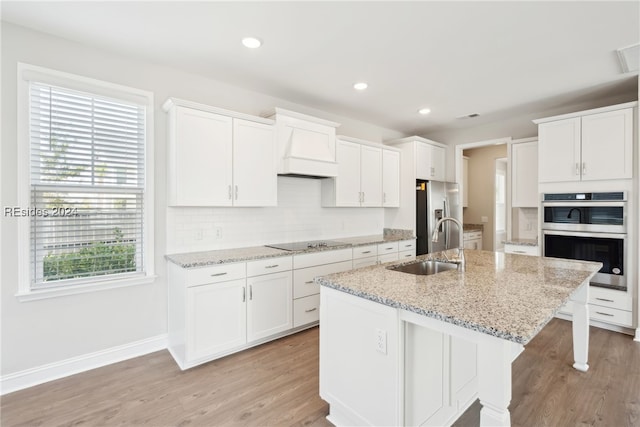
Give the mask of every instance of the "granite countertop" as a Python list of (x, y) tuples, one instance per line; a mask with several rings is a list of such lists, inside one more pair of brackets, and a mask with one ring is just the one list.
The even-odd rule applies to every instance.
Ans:
[(484, 224), (463, 224), (463, 232), (479, 231), (483, 231), (484, 226), (482, 225)]
[(530, 246), (534, 247), (538, 246), (538, 240), (536, 239), (523, 239), (515, 238), (513, 239), (507, 240), (503, 242), (505, 244), (523, 246)]
[[(463, 274), (451, 270), (428, 276), (405, 273), (386, 269), (391, 264), (386, 264), (315, 278), (319, 284), (389, 306), (406, 310), (525, 345), (545, 326), (579, 286), (594, 275), (602, 267), (601, 263), (537, 257), (528, 257), (484, 251), (465, 250), (466, 270)], [(442, 253), (420, 255), (417, 260), (442, 258)], [(457, 254), (457, 250), (451, 250), (446, 252), (452, 259)]]
[(296, 255), (307, 253), (342, 249), (394, 241), (398, 241), (415, 239), (414, 235), (403, 233), (385, 233), (385, 234), (345, 238), (327, 239), (325, 240), (334, 240), (342, 243), (341, 245), (326, 247), (317, 247), (295, 251), (289, 251), (262, 246), (205, 251), (164, 255), (165, 259), (183, 268), (191, 268), (212, 265), (248, 261), (276, 257)]

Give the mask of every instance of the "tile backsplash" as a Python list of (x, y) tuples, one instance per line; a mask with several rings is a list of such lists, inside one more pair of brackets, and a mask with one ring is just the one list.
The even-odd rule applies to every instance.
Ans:
[(538, 235), (538, 208), (514, 208), (512, 217), (513, 225), (513, 238), (528, 239), (535, 239)]
[(167, 208), (167, 244), (166, 253), (174, 253), (242, 247), (298, 241), (382, 234), (384, 223), (384, 208), (321, 208), (321, 180), (317, 179), (286, 177), (278, 177), (278, 207), (248, 208), (220, 207), (211, 208), (193, 207)]

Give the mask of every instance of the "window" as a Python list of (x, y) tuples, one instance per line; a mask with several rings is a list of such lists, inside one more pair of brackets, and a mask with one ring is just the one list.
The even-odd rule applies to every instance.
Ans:
[(152, 102), (150, 97), (106, 83), (71, 79), (66, 75), (60, 80), (60, 73), (34, 72), (26, 72), (27, 118), (29, 200), (28, 205), (28, 290), (23, 284), (22, 291), (31, 292), (108, 283), (120, 283), (149, 276), (152, 247), (150, 225), (152, 221), (148, 173), (150, 113)]

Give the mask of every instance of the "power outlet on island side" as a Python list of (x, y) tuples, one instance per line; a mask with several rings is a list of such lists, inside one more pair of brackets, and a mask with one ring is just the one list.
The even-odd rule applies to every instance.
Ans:
[(380, 329), (376, 329), (375, 345), (376, 351), (386, 355), (387, 353), (387, 337), (386, 330)]

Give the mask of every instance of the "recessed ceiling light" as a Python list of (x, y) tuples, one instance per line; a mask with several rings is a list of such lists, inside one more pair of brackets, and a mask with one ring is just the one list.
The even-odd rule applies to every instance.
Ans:
[(242, 39), (242, 43), (245, 47), (253, 49), (260, 47), (262, 45), (262, 41), (259, 39), (255, 37), (246, 37)]
[(430, 113), (432, 111), (428, 108), (422, 108), (418, 110), (418, 113), (422, 115), (426, 115)]
[(354, 89), (361, 91), (367, 89), (368, 85), (367, 83), (363, 82), (358, 82), (353, 85)]

